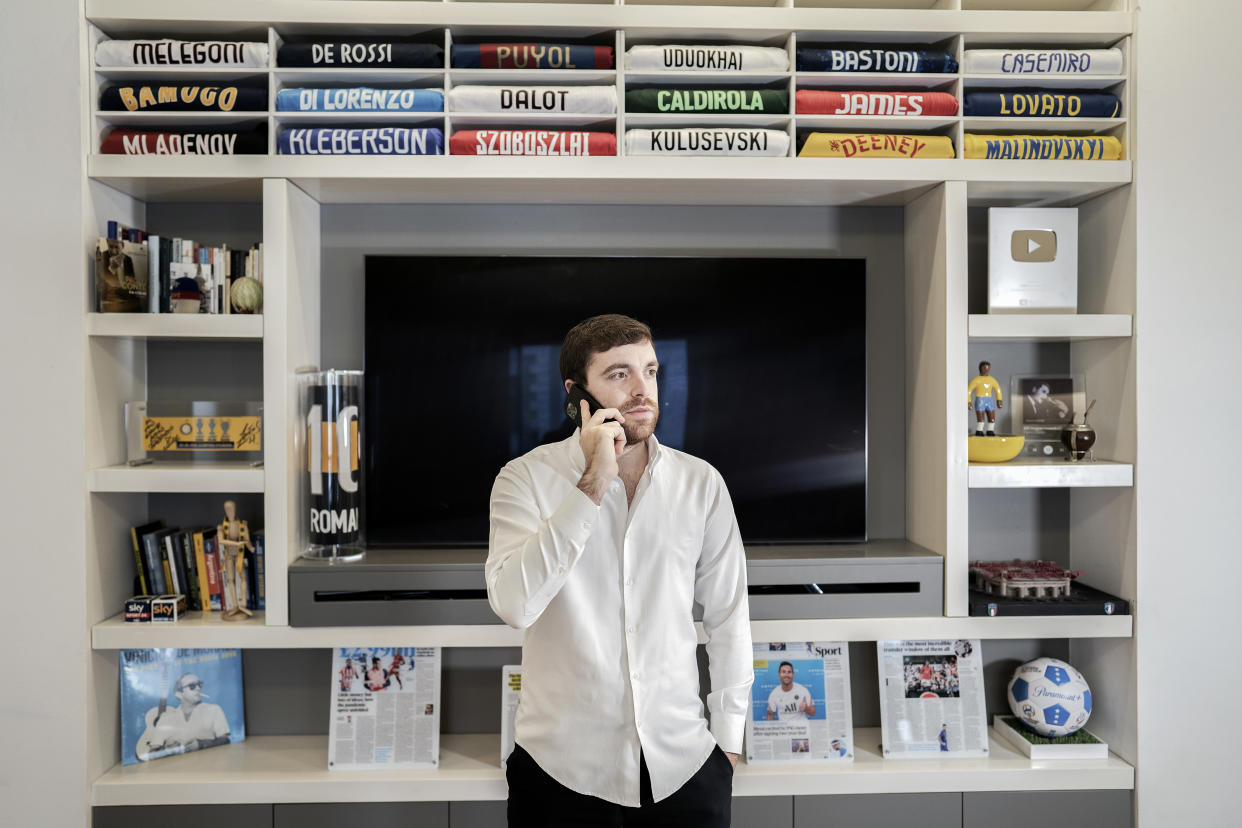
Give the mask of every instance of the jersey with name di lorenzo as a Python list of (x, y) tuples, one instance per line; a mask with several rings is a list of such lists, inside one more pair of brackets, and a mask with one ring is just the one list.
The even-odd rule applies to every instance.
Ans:
[(266, 131), (261, 129), (243, 132), (183, 130), (178, 132), (124, 129), (118, 128), (110, 131), (101, 144), (100, 152), (104, 154), (149, 155), (220, 155), (265, 154), (267, 150)]
[(789, 57), (786, 50), (778, 47), (718, 45), (634, 45), (626, 51), (626, 69), (630, 72), (700, 71), (723, 72), (786, 72), (789, 67)]
[(350, 112), (404, 112), (443, 111), (444, 95), (441, 89), (384, 89), (361, 87), (345, 88), (285, 88), (277, 93), (277, 111)]
[(616, 86), (530, 86), (460, 85), (452, 88), (448, 95), (449, 110), (456, 112), (533, 112), (548, 112), (582, 114), (615, 114), (617, 107)]
[(450, 154), (457, 155), (546, 156), (593, 156), (616, 155), (616, 137), (614, 133), (597, 132), (550, 130), (462, 130), (454, 132), (450, 140)]
[(966, 116), (1077, 118), (1110, 118), (1119, 117), (1121, 113), (1121, 101), (1117, 95), (1107, 92), (1083, 91), (1063, 92), (1055, 90), (1019, 90), (989, 91), (968, 91), (965, 95), (964, 112)]
[(231, 85), (209, 85), (189, 84), (179, 85), (150, 83), (108, 86), (101, 92), (99, 107), (101, 111), (217, 111), (221, 112), (244, 111), (264, 111), (267, 107), (267, 92), (266, 88)]
[(189, 66), (227, 68), (266, 68), (269, 61), (268, 43), (256, 42), (194, 41), (162, 39), (158, 40), (109, 40), (100, 42), (95, 50), (96, 65), (100, 67), (163, 66)]
[(924, 73), (952, 73), (957, 71), (957, 61), (947, 52), (935, 50), (916, 49), (853, 47), (800, 47), (797, 51), (797, 71), (849, 72)]
[(773, 714), (775, 718), (781, 721), (806, 720), (808, 718), (806, 712), (800, 709), (800, 705), (812, 703), (811, 696), (806, 687), (794, 681), (789, 691), (782, 690), (780, 685), (776, 686), (769, 695), (767, 710)]
[(951, 116), (957, 114), (958, 102), (952, 94), (940, 92), (837, 91), (809, 89), (798, 89), (796, 95), (797, 114), (864, 115), (900, 116)]
[(712, 156), (786, 156), (789, 148), (789, 135), (783, 130), (726, 128), (706, 129), (685, 128), (681, 129), (636, 129), (626, 130), (625, 143), (627, 155), (689, 155)]
[(1025, 135), (1001, 135), (965, 133), (964, 138), (964, 154), (966, 158), (1042, 160), (1122, 160), (1123, 148), (1120, 140), (1113, 136)]
[(373, 67), (396, 68), (443, 68), (443, 47), (438, 44), (398, 42), (359, 42), (332, 41), (308, 43), (285, 43), (277, 51), (277, 65), (281, 67)]
[(364, 128), (290, 128), (283, 131), (277, 138), (278, 154), (301, 155), (442, 155), (444, 151), (443, 131), (438, 128), (368, 127)]
[(955, 157), (951, 139), (945, 136), (906, 134), (859, 133), (855, 134), (814, 132), (808, 135), (797, 157), (890, 158), (933, 158), (946, 159)]
[(784, 90), (752, 89), (684, 88), (662, 88), (654, 89), (626, 90), (626, 111), (633, 113), (680, 113), (684, 112), (710, 114), (750, 113), (757, 114), (788, 114), (788, 93)]
[(538, 43), (484, 43), (455, 45), (451, 47), (451, 68), (538, 69), (614, 69), (614, 47), (602, 46)]

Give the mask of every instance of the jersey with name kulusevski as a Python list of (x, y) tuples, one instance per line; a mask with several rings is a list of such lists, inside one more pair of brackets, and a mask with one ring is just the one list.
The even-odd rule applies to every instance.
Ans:
[(958, 101), (952, 94), (932, 91), (842, 91), (811, 89), (798, 89), (796, 93), (797, 114), (808, 114), (890, 116), (956, 116), (958, 109)]
[(777, 157), (788, 155), (790, 135), (782, 130), (766, 129), (718, 128), (636, 129), (628, 129), (625, 134), (626, 155), (756, 156)]
[(265, 127), (243, 130), (202, 126), (181, 128), (175, 130), (165, 129), (143, 130), (120, 128), (112, 129), (103, 139), (100, 150), (102, 154), (148, 155), (222, 155), (265, 154), (267, 150), (267, 136)]
[(178, 84), (155, 82), (110, 85), (101, 92), (99, 106), (100, 111), (125, 111), (129, 112), (168, 111), (231, 112), (265, 111), (267, 107), (267, 89), (262, 87), (228, 84)]
[(614, 133), (564, 130), (503, 130), (455, 130), (450, 140), (450, 154), (457, 155), (546, 156), (599, 156), (616, 155), (616, 137)]
[(448, 92), (448, 108), (455, 112), (502, 112), (540, 113), (545, 112), (583, 114), (615, 114), (617, 107), (617, 95), (615, 86), (537, 86), (515, 85), (457, 85)]
[(1112, 118), (1121, 116), (1121, 102), (1119, 97), (1113, 93), (1100, 91), (1064, 91), (1049, 89), (1027, 89), (1023, 90), (978, 90), (965, 92), (964, 111), (965, 116), (1075, 118)]
[(365, 40), (354, 41), (340, 40), (282, 44), (277, 52), (277, 67), (339, 67), (428, 68), (443, 69), (443, 47), (439, 44)]
[(798, 157), (885, 158), (927, 158), (946, 159), (954, 157), (954, 148), (951, 139), (945, 136), (914, 134), (860, 133), (835, 133), (813, 132), (808, 134), (798, 153)]
[(821, 47), (798, 47), (797, 52), (797, 71), (836, 72), (927, 73), (953, 73), (957, 71), (957, 61), (946, 51), (913, 48), (864, 46)]
[(269, 61), (268, 43), (258, 42), (210, 41), (191, 41), (168, 39), (152, 40), (105, 40), (96, 45), (95, 58), (97, 67), (116, 68), (143, 66), (191, 66), (205, 68), (267, 68)]
[(360, 87), (343, 88), (284, 88), (277, 93), (277, 111), (325, 112), (443, 112), (444, 96), (442, 90), (417, 88), (391, 89)]
[(601, 46), (527, 42), (505, 43), (492, 42), (477, 44), (454, 44), (451, 48), (451, 68), (534, 69), (551, 69), (606, 70), (614, 68), (614, 46)]
[(786, 90), (758, 89), (733, 89), (689, 87), (685, 88), (659, 88), (626, 90), (626, 111), (632, 113), (767, 114), (788, 114), (789, 96)]
[(799, 708), (805, 703), (811, 703), (811, 695), (806, 687), (797, 682), (792, 682), (791, 690), (785, 691), (778, 684), (770, 693), (767, 706), (768, 711), (772, 712), (775, 718), (781, 721), (804, 720), (808, 718), (807, 713)]
[(1079, 50), (1071, 49), (968, 49), (963, 52), (963, 72), (982, 74), (1052, 74), (1117, 75), (1123, 71), (1123, 56), (1120, 48)]
[(705, 72), (786, 72), (789, 67), (789, 56), (785, 48), (743, 45), (698, 45), (671, 44), (667, 45), (633, 45), (625, 53), (626, 70), (633, 73), (646, 72), (678, 72), (682, 71)]
[(416, 128), (397, 126), (378, 127), (350, 127), (342, 128), (324, 127), (302, 128), (288, 127), (277, 137), (277, 153), (292, 155), (444, 155), (444, 137), (440, 128)]
[(1113, 136), (1029, 135), (1009, 135), (964, 133), (964, 154), (966, 158), (1040, 160), (1099, 160), (1110, 161), (1123, 159), (1123, 147), (1119, 139)]

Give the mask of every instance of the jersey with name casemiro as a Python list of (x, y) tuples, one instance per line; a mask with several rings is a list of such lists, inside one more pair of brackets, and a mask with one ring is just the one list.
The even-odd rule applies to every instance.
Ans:
[(800, 705), (811, 701), (810, 694), (806, 687), (797, 682), (793, 682), (790, 691), (782, 690), (780, 685), (774, 688), (769, 696), (767, 708), (779, 721), (807, 720), (807, 713), (800, 709)]
[(1120, 74), (1123, 69), (1123, 56), (1119, 48), (1093, 50), (1019, 49), (972, 49), (963, 51), (963, 72), (982, 74), (1055, 74), (1111, 75)]

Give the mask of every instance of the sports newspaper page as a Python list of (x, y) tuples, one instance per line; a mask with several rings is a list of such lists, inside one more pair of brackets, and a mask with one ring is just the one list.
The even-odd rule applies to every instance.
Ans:
[(852, 762), (854, 756), (848, 646), (848, 642), (754, 642), (754, 681), (751, 694), (751, 714), (747, 719), (746, 754), (748, 763), (804, 761), (825, 762)]
[(502, 669), (501, 751), (500, 763), (502, 769), (507, 768), (507, 758), (513, 750), (515, 743), (515, 718), (520, 696), (522, 677), (522, 669), (520, 665), (504, 665)]
[(885, 758), (928, 758), (985, 757), (988, 752), (988, 733), (980, 641), (976, 639), (879, 641), (877, 645), (881, 709), (883, 752)]
[(340, 770), (436, 768), (438, 764), (440, 699), (440, 649), (436, 647), (399, 648), (385, 647), (348, 647), (334, 649), (329, 742), (329, 769)]

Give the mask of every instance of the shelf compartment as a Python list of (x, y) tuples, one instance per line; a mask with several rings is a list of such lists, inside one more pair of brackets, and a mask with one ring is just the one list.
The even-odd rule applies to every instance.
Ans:
[(1079, 487), (1133, 487), (1133, 464), (1103, 460), (1078, 463), (1062, 460), (1028, 459), (996, 464), (971, 463), (968, 467), (969, 488), (1056, 488)]
[[(101, 650), (164, 647), (187, 647), (265, 649), (327, 648), (365, 644), (376, 646), (520, 647), (523, 632), (501, 625), (394, 626), (390, 627), (296, 627), (267, 625), (261, 613), (246, 621), (224, 622), (217, 613), (191, 613), (172, 624), (126, 623), (119, 614), (92, 627), (92, 649)], [(938, 617), (774, 620), (751, 622), (752, 636), (755, 641), (820, 640), (872, 641), (911, 638), (1057, 639), (1064, 638), (1128, 638), (1133, 631), (1131, 616), (1074, 616), (1016, 617)], [(697, 625), (700, 643), (706, 641), (701, 625)]]
[[(499, 734), (442, 734), (439, 769), (430, 770), (329, 771), (327, 767), (328, 740), (326, 735), (267, 736), (145, 764), (112, 767), (91, 785), (93, 806), (249, 803), (402, 801), (495, 801), (507, 798), (504, 773), (499, 766)], [(1034, 762), (996, 738), (989, 728), (989, 758), (936, 761), (884, 760), (879, 751), (881, 728), (856, 728), (854, 763), (829, 766), (795, 762), (788, 766), (738, 764), (733, 784), (733, 796), (757, 796), (848, 793), (916, 793), (954, 791), (1071, 790), (1134, 789), (1134, 768), (1112, 753), (1105, 759)]]
[(959, 119), (955, 116), (893, 116), (889, 117), (864, 115), (804, 115), (796, 115), (796, 125), (799, 131), (808, 130), (855, 133), (861, 132), (885, 131), (903, 133), (923, 133), (933, 130), (945, 130), (955, 126)]
[(1132, 335), (1132, 316), (1125, 314), (970, 314), (968, 321), (968, 336), (974, 341), (1015, 341), (1068, 342), (1112, 338), (1126, 338)]
[(991, 117), (969, 116), (962, 119), (965, 130), (971, 132), (995, 133), (1018, 132), (1025, 134), (1030, 133), (1080, 134), (1104, 134), (1123, 127), (1127, 122), (1127, 118), (1052, 118), (1030, 117)]
[(262, 493), (264, 489), (264, 469), (251, 467), (247, 462), (198, 463), (170, 461), (137, 466), (119, 465), (90, 469), (87, 474), (88, 491), (96, 492), (175, 493)]
[(201, 339), (244, 340), (261, 339), (263, 335), (263, 315), (231, 314), (218, 315), (204, 314), (144, 314), (88, 313), (86, 331), (89, 336), (134, 338), (139, 339)]

